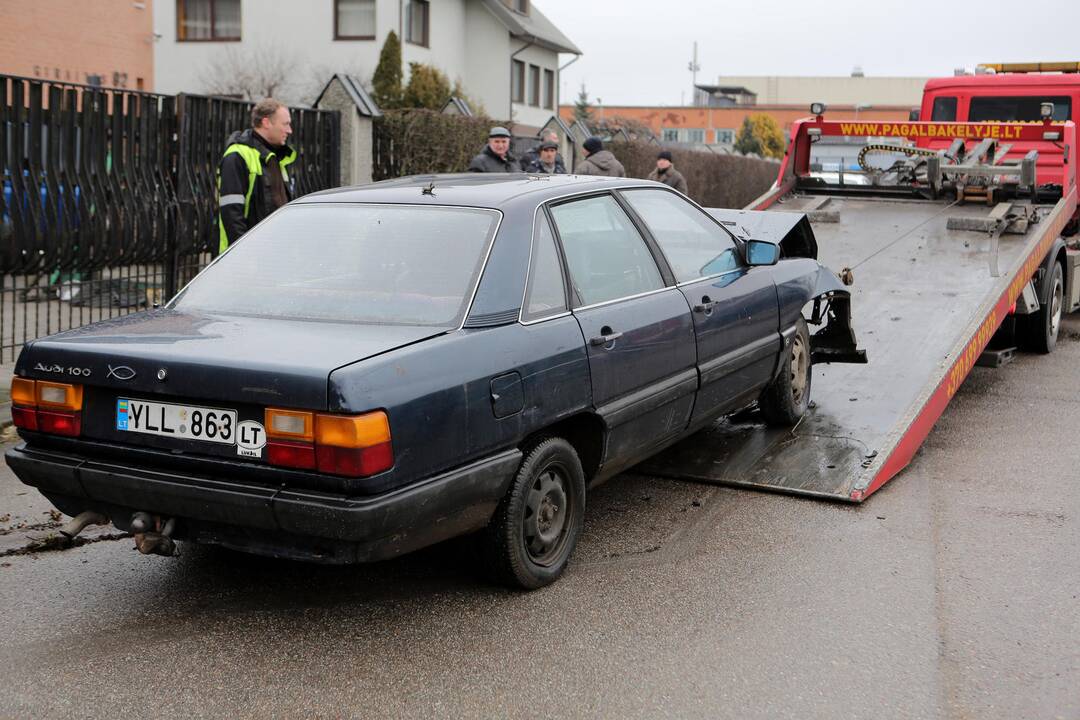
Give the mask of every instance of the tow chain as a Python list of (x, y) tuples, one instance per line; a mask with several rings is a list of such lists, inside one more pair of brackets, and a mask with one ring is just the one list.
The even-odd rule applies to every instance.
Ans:
[(869, 166), (866, 162), (867, 155), (878, 152), (897, 153), (901, 153), (911, 157), (917, 156), (926, 157), (931, 157), (935, 156), (939, 153), (933, 150), (908, 146), (901, 146), (889, 144), (868, 144), (861, 149), (858, 158), (858, 163), (861, 169), (866, 172), (871, 172), (879, 169)]

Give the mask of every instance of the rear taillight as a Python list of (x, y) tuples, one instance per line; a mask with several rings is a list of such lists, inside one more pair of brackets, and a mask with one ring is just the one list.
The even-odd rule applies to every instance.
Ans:
[(357, 415), (332, 415), (268, 408), (264, 414), (268, 440), (267, 460), (274, 465), (317, 470), (324, 473), (354, 477), (362, 477), (376, 474), (392, 467), (394, 462), (388, 419), (385, 412), (378, 411)]
[(81, 435), (81, 413), (83, 402), (83, 386), (49, 381), (38, 381), (22, 378), (14, 378), (11, 385), (12, 418), (15, 425), (22, 429), (75, 437)]

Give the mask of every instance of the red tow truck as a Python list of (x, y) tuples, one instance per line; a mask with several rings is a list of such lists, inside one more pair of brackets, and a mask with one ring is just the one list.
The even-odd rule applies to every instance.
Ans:
[[(810, 118), (795, 122), (775, 187), (745, 209), (711, 211), (734, 232), (749, 237), (771, 236), (782, 244), (816, 242), (819, 259), (852, 282), (852, 321), (870, 363), (838, 366), (815, 373), (813, 409), (794, 430), (768, 430), (752, 412), (722, 422), (650, 461), (644, 469), (658, 475), (857, 502), (862, 501), (903, 470), (974, 365), (1000, 366), (1018, 349), (1046, 353), (1055, 349), (1062, 314), (1080, 309), (1080, 247), (1077, 243), (1077, 134), (1074, 118), (1080, 103), (1080, 63), (990, 66), (995, 73), (928, 81), (919, 120), (900, 122), (830, 122), (824, 105), (814, 104)], [(820, 172), (814, 147), (832, 138), (860, 146), (858, 171)]]

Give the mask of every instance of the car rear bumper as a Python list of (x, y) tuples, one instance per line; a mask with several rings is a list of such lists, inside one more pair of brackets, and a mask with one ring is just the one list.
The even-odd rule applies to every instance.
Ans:
[(364, 562), (388, 558), (484, 527), (496, 509), (521, 459), (520, 450), (509, 450), (424, 481), (380, 495), (357, 497), (226, 480), (190, 474), (179, 474), (118, 463), (87, 459), (71, 454), (21, 445), (6, 452), (6, 461), (21, 481), (40, 490), (61, 511), (72, 516), (89, 509), (106, 514), (119, 529), (128, 530), (132, 513), (140, 511), (178, 520), (177, 538), (212, 543), (261, 554), (332, 563)]

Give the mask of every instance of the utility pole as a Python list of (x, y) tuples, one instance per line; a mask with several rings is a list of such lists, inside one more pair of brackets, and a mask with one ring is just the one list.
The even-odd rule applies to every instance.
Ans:
[(692, 74), (692, 86), (691, 90), (692, 94), (692, 104), (696, 105), (696, 78), (697, 72), (701, 69), (698, 60), (698, 50), (697, 43), (695, 40), (693, 46), (693, 55), (692, 59), (688, 64), (688, 69)]

